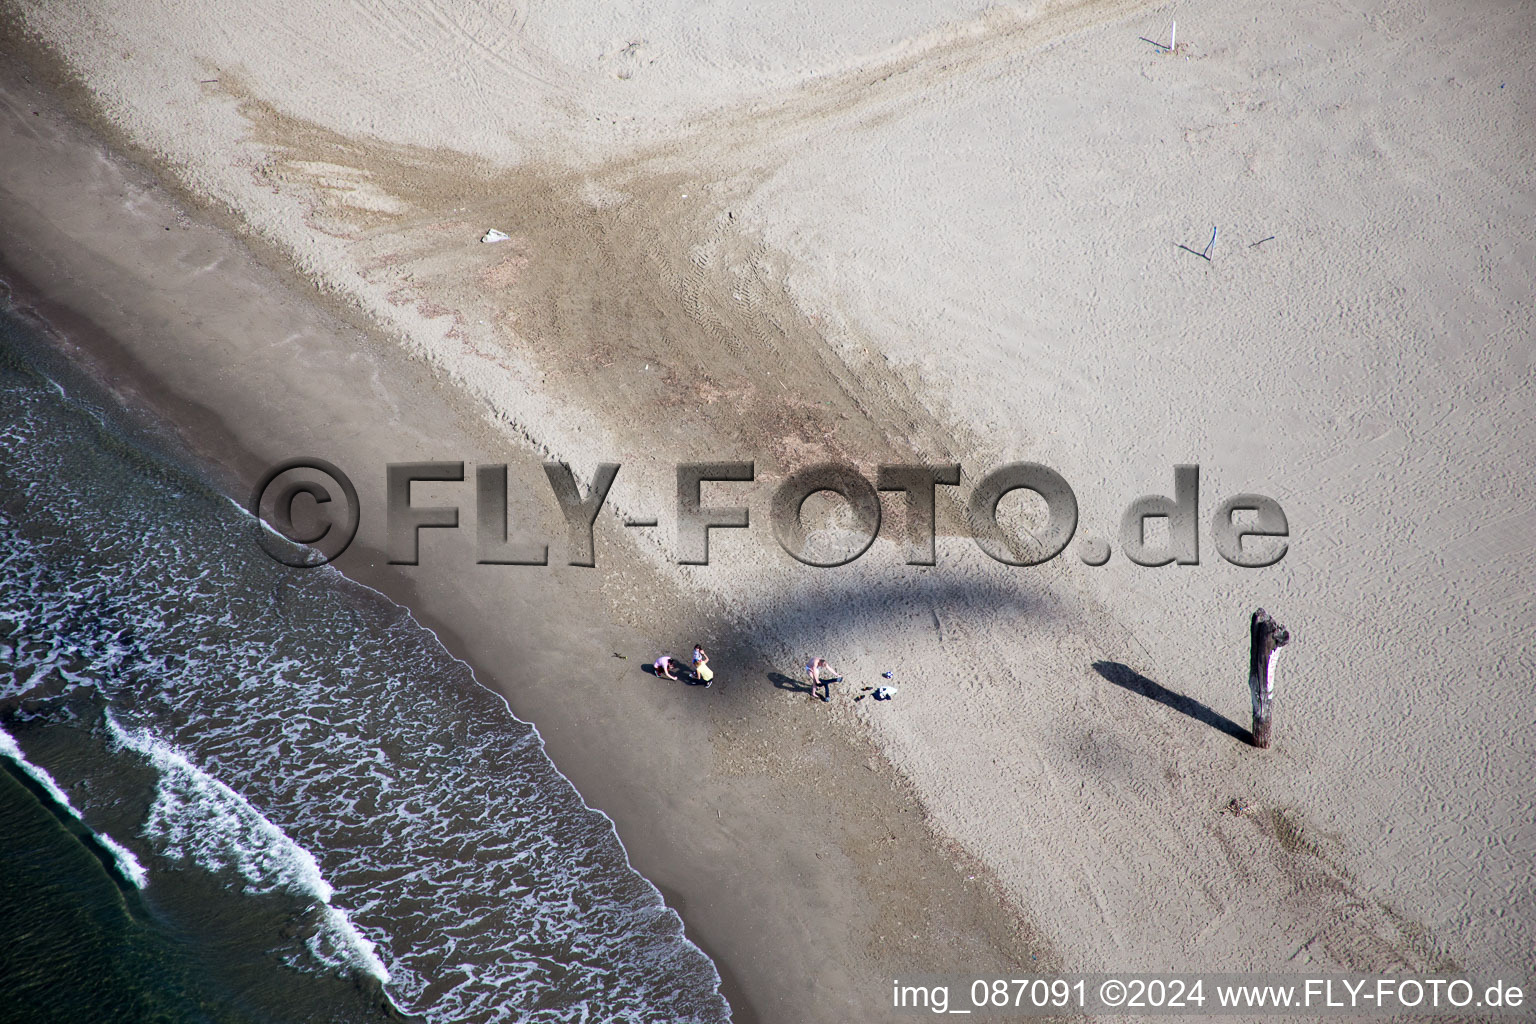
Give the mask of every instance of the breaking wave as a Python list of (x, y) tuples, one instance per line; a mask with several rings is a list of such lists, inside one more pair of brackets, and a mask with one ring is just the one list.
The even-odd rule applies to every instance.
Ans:
[(0, 754), (12, 761), (24, 773), (32, 779), (51, 797), (55, 804), (89, 831), (90, 838), (111, 856), (121, 877), (141, 890), (148, 884), (148, 874), (133, 852), (104, 833), (89, 829), (83, 816), (48, 771), (28, 760), (13, 737), (0, 727)]
[(322, 929), (307, 942), (312, 953), (329, 966), (353, 966), (387, 985), (390, 975), (372, 943), (352, 923), (345, 912), (332, 904), (334, 888), (325, 880), (313, 855), (297, 844), (231, 788), (197, 768), (181, 752), (153, 737), (147, 730), (125, 730), (108, 711), (104, 719), (116, 744), (146, 757), (161, 774), (144, 832), (169, 860), (190, 860), (212, 873), (232, 869), (243, 879), (246, 891), (260, 893), (282, 890), (318, 901), (322, 911)]

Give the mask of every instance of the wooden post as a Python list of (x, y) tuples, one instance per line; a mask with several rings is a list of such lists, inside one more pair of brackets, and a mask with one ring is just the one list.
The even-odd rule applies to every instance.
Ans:
[(1271, 709), (1274, 665), (1280, 648), (1289, 643), (1291, 638), (1287, 629), (1274, 621), (1261, 607), (1253, 613), (1250, 626), (1250, 674), (1249, 683), (1252, 701), (1252, 743), (1257, 748), (1269, 748), (1271, 739)]

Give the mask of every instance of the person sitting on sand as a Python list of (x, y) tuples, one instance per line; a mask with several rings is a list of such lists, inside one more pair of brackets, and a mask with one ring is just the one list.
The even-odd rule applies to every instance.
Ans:
[(653, 668), (657, 676), (675, 681), (679, 681), (679, 676), (674, 674), (675, 662), (669, 655), (662, 655), (655, 660)]
[[(842, 677), (835, 672), (824, 658), (816, 657), (806, 665), (805, 669), (811, 680), (811, 695), (813, 699), (818, 696), (817, 689), (825, 686), (826, 694), (820, 698), (825, 702), (830, 702), (830, 687), (833, 682), (841, 681)], [(828, 675), (823, 679), (823, 671)]]
[(706, 688), (711, 685), (714, 672), (708, 666), (709, 658), (701, 646), (695, 644), (692, 656), (693, 670), (696, 677), (704, 682)]

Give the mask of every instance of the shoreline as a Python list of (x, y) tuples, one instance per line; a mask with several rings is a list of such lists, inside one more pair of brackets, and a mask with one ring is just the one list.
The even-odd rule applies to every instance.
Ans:
[[(800, 715), (795, 723), (772, 718), (753, 721), (753, 694), (729, 678), (711, 694), (737, 698), (706, 712), (713, 720), (672, 729), (675, 744), (635, 743), (634, 728), (607, 715), (598, 730), (609, 739), (599, 756), (580, 736), (594, 725), (583, 709), (564, 698), (557, 664), (572, 656), (545, 624), (537, 641), (514, 642), (515, 656), (537, 664), (536, 679), (511, 682), (497, 666), (508, 662), (504, 639), (481, 627), (477, 638), (465, 632), (469, 623), (486, 620), (473, 595), (458, 594), (453, 571), (411, 575), (385, 563), (366, 529), (337, 566), (350, 578), (405, 607), (487, 686), (507, 699), (513, 714), (538, 728), (550, 756), (590, 806), (612, 819), (633, 866), (685, 914), (686, 935), (714, 961), (737, 1020), (840, 1020), (859, 1003), (852, 979), (868, 973), (869, 993), (880, 991), (883, 976), (905, 968), (942, 932), (953, 936), (934, 957), (958, 966), (969, 960), (1005, 963), (1027, 955), (1056, 960), (1039, 940), (1020, 940), (1015, 916), (994, 902), (995, 883), (965, 882), (953, 851), (936, 847), (922, 813), (878, 752), (840, 735), (824, 717)], [(264, 457), (218, 407), (218, 394), (205, 389), (226, 375), (205, 366), (191, 388), (172, 373), (150, 369), (112, 327), (33, 284), (12, 259), (7, 274), (24, 282), (17, 297), (62, 331), (75, 351), (63, 355), (127, 403), (138, 418), (152, 416), (234, 494), (258, 474)], [(839, 766), (826, 781), (866, 796), (819, 794), (806, 797), (811, 825), (780, 789), (718, 778), (709, 806), (699, 807), (673, 773), (678, 755), (692, 748), (707, 762), (716, 759), (714, 732), (724, 726), (740, 742), (772, 750), (791, 732), (827, 751)], [(424, 368), (394, 353), (376, 350), (367, 377), (386, 364), (438, 439), (449, 421), (466, 457), (487, 444), (482, 426), (449, 406)], [(848, 864), (847, 874), (825, 875), (807, 885), (765, 838), (795, 836)], [(633, 716), (661, 729), (656, 700), (667, 714), (689, 710), (692, 687), (625, 699)], [(567, 579), (541, 582), (537, 596), (518, 602), (524, 610), (579, 585), (584, 617), (605, 602), (589, 580), (552, 568)], [(903, 938), (882, 935), (882, 918), (908, 919), (917, 908), (899, 909), (916, 883), (933, 890), (920, 903), (934, 918)], [(282, 293), (283, 287), (252, 262), (250, 269), (281, 307), (303, 317), (330, 316)], [(723, 823), (725, 808), (754, 821), (730, 828), (740, 834), (678, 842), (678, 831), (707, 834), (706, 817)], [(632, 651), (625, 665), (638, 675), (640, 645), (632, 625), (596, 626)], [(329, 450), (388, 452), (376, 439), (350, 438)], [(721, 869), (719, 853), (732, 849), (730, 865), (758, 860), (759, 877)], [(829, 986), (806, 983), (823, 959), (841, 976)], [(75, 287), (103, 285), (77, 264), (64, 277)], [(760, 937), (784, 935), (772, 959), (754, 953)], [(849, 846), (880, 853), (866, 869), (848, 860)], [(192, 213), (193, 230), (235, 244)], [(599, 526), (599, 543), (615, 549), (614, 528)], [(166, 338), (159, 337), (155, 354), (175, 365)], [(630, 559), (619, 571), (643, 577), (645, 566)], [(760, 916), (769, 905), (789, 908), (777, 921)], [(56, 246), (45, 259), (55, 268), (66, 250)], [(623, 768), (604, 763), (623, 749)], [(824, 912), (796, 910), (808, 898)], [(984, 870), (971, 864), (963, 873), (984, 879)], [(140, 199), (158, 188), (139, 180)], [(539, 621), (559, 621), (562, 614), (545, 611)], [(550, 516), (548, 509), (526, 509), (533, 518)], [(98, 239), (102, 252), (123, 243)], [(530, 453), (520, 455), (525, 469), (535, 467)], [(689, 634), (721, 628), (694, 625)]]

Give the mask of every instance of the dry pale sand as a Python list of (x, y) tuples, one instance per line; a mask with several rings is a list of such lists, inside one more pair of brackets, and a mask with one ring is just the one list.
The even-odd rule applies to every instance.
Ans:
[[(569, 770), (588, 799), (612, 810), (642, 869), (674, 892), (726, 893), (733, 875), (669, 877), (665, 850), (702, 864), (766, 844), (756, 904), (685, 905), (684, 915), (769, 1020), (873, 1019), (894, 942), (944, 901), (913, 895), (947, 863), (996, 884), (996, 912), (962, 907), (909, 933), (946, 966), (1026, 948), (1068, 968), (1316, 971), (1451, 968), (1536, 975), (1536, 823), (1529, 702), (1536, 542), (1532, 479), (1532, 267), (1536, 265), (1536, 15), (1524, 4), (1193, 3), (1168, 7), (1115, 3), (723, 11), (649, 2), (569, 14), (518, 4), (14, 4), (11, 40), (40, 38), (99, 127), (238, 233), (267, 264), (310, 284), (357, 335), (270, 333), (268, 344), (324, 381), (374, 380), (400, 453), (381, 447), (366, 401), (331, 419), (278, 402), (263, 377), (229, 380), (279, 358), (232, 341), (200, 358), (145, 336), (133, 358), (203, 393), (244, 447), (267, 457), (344, 422), (347, 450), (463, 458), (431, 402), (466, 411), (484, 450), (622, 463), (615, 512), (670, 516), (671, 466), (692, 457), (756, 459), (755, 531), (716, 535), (709, 568), (676, 567), (669, 530), (621, 533), (609, 516), (595, 584), (552, 572), (540, 593), (579, 591), (594, 660), (605, 645), (706, 629), (786, 672), (817, 651), (862, 683), (896, 672), (899, 700), (810, 709), (755, 669), (730, 684), (746, 697), (662, 734), (711, 791), (788, 818), (806, 771), (854, 763), (869, 742), (902, 783), (820, 794), (810, 835), (872, 835), (878, 822), (922, 814), (898, 892), (878, 893), (885, 854), (850, 840), (833, 860), (806, 857), (805, 834), (710, 837), (702, 797), (640, 784), (669, 768), (655, 752)], [(1119, 510), (1139, 494), (1171, 491), (1175, 463), (1202, 465), (1202, 565), (1157, 569), (1063, 558), (1031, 570), (993, 564), (961, 536), (957, 507), (942, 508), (938, 568), (910, 568), (885, 538), (850, 567), (814, 571), (783, 556), (764, 527), (770, 490), (784, 471), (829, 458), (863, 466), (915, 458), (962, 462), (968, 480), (1012, 458), (1051, 464), (1077, 489), (1083, 535), (1116, 539)], [(1291, 520), (1291, 551), (1274, 569), (1241, 570), (1218, 559), (1204, 524), (1220, 499), (1244, 490), (1278, 498)], [(500, 657), (495, 621), (521, 584), (498, 576), (468, 595), (453, 573), (392, 580), (426, 615), (453, 621), (472, 660)], [(1229, 733), (1247, 725), (1245, 616), (1263, 604), (1297, 636), (1279, 664), (1277, 747), (1260, 754)], [(594, 727), (619, 750), (643, 745), (631, 720), (596, 700), (575, 711), (545, 684), (519, 707), (548, 731), (557, 764), (583, 761), (571, 733)], [(741, 933), (761, 926), (776, 936), (859, 948), (819, 981), (765, 966)], [(30, 235), (89, 248), (94, 214), (52, 208), (32, 191)], [(1148, 46), (1178, 17), (1180, 53)], [(478, 245), (489, 226), (512, 239)]]

